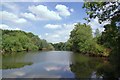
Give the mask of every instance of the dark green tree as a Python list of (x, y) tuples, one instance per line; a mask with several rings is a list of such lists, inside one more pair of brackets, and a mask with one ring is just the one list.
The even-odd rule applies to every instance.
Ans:
[(90, 47), (94, 45), (94, 44), (92, 40), (93, 40), (92, 31), (91, 27), (89, 25), (77, 23), (79, 24), (75, 25), (75, 28), (71, 31), (70, 38), (70, 39), (72, 43), (72, 50), (76, 52), (81, 52), (85, 53), (89, 52), (89, 54), (92, 50), (92, 47)]
[(115, 72), (119, 74), (115, 76), (118, 77), (120, 77), (120, 63), (119, 65), (120, 57), (120, 53), (119, 55), (120, 51), (119, 53), (120, 49), (120, 43), (119, 45), (120, 41), (120, 2), (118, 1), (114, 2), (90, 2), (92, 3), (88, 2), (85, 2), (83, 7), (86, 9), (86, 13), (88, 14), (88, 18), (85, 19), (89, 21), (91, 20), (89, 19), (95, 18), (97, 17), (99, 22), (102, 23), (106, 22), (107, 21), (111, 22), (103, 27), (105, 27), (104, 33), (103, 31), (101, 38), (102, 36), (102, 41), (101, 39), (102, 44), (111, 49), (110, 56), (110, 63), (111, 61), (112, 65), (115, 65), (116, 69), (115, 67)]
[(33, 34), (34, 33), (27, 33), (23, 31), (15, 30), (2, 30), (2, 50), (5, 51), (27, 51), (38, 50), (42, 50), (43, 48), (47, 50), (51, 50), (54, 48), (45, 40), (41, 40), (38, 36)]

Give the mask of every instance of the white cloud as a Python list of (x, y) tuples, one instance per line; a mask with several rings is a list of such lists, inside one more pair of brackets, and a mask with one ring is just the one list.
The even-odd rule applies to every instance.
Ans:
[(68, 10), (69, 8), (64, 5), (56, 5), (56, 7), (55, 7), (60, 15), (66, 17), (66, 16), (70, 16), (70, 11)]
[(103, 32), (105, 28), (103, 26), (110, 23), (110, 21), (105, 21), (101, 24), (99, 24), (98, 19), (99, 18), (94, 18), (96, 19), (92, 19), (91, 22), (87, 23), (91, 26), (92, 30), (93, 37), (96, 30), (97, 29), (99, 29), (100, 32)]
[(63, 17), (70, 16), (71, 13), (69, 13), (75, 11), (72, 9), (70, 9), (64, 5), (56, 5), (55, 9), (58, 11), (54, 11), (47, 8), (49, 7), (42, 5), (36, 5), (38, 6), (32, 5), (34, 6), (29, 6), (28, 9), (30, 12), (28, 13), (21, 13), (22, 16), (31, 20), (61, 20), (63, 15)]
[[(70, 33), (74, 28), (75, 26), (74, 25), (78, 23), (72, 23), (70, 24), (60, 24), (58, 25), (62, 27), (59, 29), (57, 29), (51, 33), (50, 32), (47, 36), (43, 36), (43, 38), (50, 42), (56, 43), (61, 42), (65, 42), (69, 39)], [(97, 28), (101, 31), (100, 32), (104, 31), (103, 25), (107, 24), (110, 22), (106, 22), (102, 24), (99, 24), (98, 19), (98, 18), (93, 19), (90, 23), (87, 24), (91, 26), (93, 33), (94, 33)], [(78, 21), (83, 23), (85, 22), (83, 21)], [(55, 24), (53, 25), (57, 25), (59, 24)], [(49, 24), (52, 25), (54, 24)], [(51, 25), (51, 27), (52, 27), (52, 26)]]
[(39, 34), (39, 38), (42, 38), (41, 34), (40, 36)]
[(70, 11), (73, 12), (74, 12), (74, 9), (71, 8)]
[(61, 25), (49, 24), (47, 24), (43, 27), (51, 29), (56, 29), (61, 28)]
[(39, 6), (29, 6), (28, 9), (30, 11), (34, 14), (37, 15), (35, 16), (39, 18), (39, 20), (61, 20), (61, 18), (58, 13), (57, 13), (54, 11), (48, 9), (47, 6), (41, 5), (37, 5)]
[(16, 17), (17, 20), (13, 22), (18, 23), (23, 23), (28, 22), (23, 18), (19, 18), (17, 19)]
[(53, 71), (61, 70), (61, 67), (55, 66), (49, 66), (45, 67), (45, 69), (46, 71), (50, 71), (55, 70)]
[(94, 18), (96, 19), (92, 19), (92, 21), (88, 23), (91, 27), (93, 32), (94, 33), (97, 28), (98, 30), (99, 28), (100, 32), (104, 31), (103, 25), (105, 24), (99, 24), (98, 19), (99, 18)]
[(60, 26), (64, 27), (62, 29), (55, 32), (55, 33), (61, 35), (59, 36), (63, 36), (64, 39), (67, 38), (65, 39), (69, 38), (70, 33), (74, 28), (76, 26), (73, 26), (77, 23), (73, 23), (71, 24), (64, 24)]
[(24, 76), (25, 74), (25, 72), (23, 71), (16, 71), (12, 73), (12, 75), (19, 76)]
[(45, 33), (46, 37), (48, 34), (49, 33)]
[[(74, 29), (74, 25), (77, 23), (72, 23), (74, 24), (63, 24), (59, 25), (61, 26), (61, 28), (56, 30), (51, 33), (49, 33), (46, 37), (46, 35), (42, 37), (45, 39), (50, 42), (56, 43), (59, 42), (66, 42), (69, 38), (70, 32)], [(56, 25), (57, 25), (57, 24), (56, 23)]]
[(10, 2), (12, 3), (2, 2), (1, 5), (11, 10), (13, 11), (11, 12), (18, 13), (19, 13), (20, 8), (19, 7), (19, 6), (14, 3)]
[(50, 37), (55, 38), (61, 37), (59, 36), (61, 35), (56, 34), (55, 34)]
[(12, 28), (5, 24), (0, 24), (0, 29), (7, 30), (20, 30), (20, 28)]
[(34, 14), (30, 13), (21, 13), (22, 16), (31, 20), (37, 20), (36, 16)]
[(26, 23), (27, 22), (24, 18), (20, 18), (16, 15), (12, 13), (5, 11), (0, 11), (0, 18), (3, 20), (12, 21), (10, 22), (19, 23)]

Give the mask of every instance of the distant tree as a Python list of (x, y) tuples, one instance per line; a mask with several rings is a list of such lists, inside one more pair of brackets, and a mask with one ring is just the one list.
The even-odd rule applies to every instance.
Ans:
[(101, 37), (102, 33), (100, 32), (98, 28), (95, 30), (94, 36), (94, 40), (99, 44), (101, 44)]
[(71, 51), (72, 49), (72, 43), (70, 39), (65, 43), (66, 50)]
[(100, 37), (101, 35), (101, 34), (98, 28), (97, 28), (94, 34), (95, 34), (95, 37)]

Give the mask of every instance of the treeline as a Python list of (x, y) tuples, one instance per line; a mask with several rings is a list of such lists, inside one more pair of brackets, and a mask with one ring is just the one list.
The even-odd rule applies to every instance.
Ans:
[(56, 51), (70, 51), (70, 47), (71, 47), (69, 44), (69, 42), (61, 42), (57, 43), (53, 43), (55, 44), (51, 43)]
[[(117, 61), (117, 63), (120, 59), (120, 53), (119, 55), (120, 49), (120, 11), (119, 6), (120, 2), (94, 2), (85, 2), (83, 6), (84, 10), (85, 9), (88, 16), (88, 17), (84, 19), (89, 22), (93, 19), (98, 18), (98, 21), (100, 24), (106, 22), (106, 21), (109, 22), (108, 21), (110, 22), (106, 24), (100, 27), (104, 27), (104, 30), (101, 34), (98, 29), (96, 30), (95, 35), (93, 38), (92, 31), (92, 30), (90, 26), (85, 24), (80, 24), (79, 22), (71, 32), (69, 40), (63, 44), (59, 43), (53, 45), (55, 45), (55, 49), (64, 50), (64, 48), (63, 45), (68, 47), (67, 51), (68, 50), (72, 50), (72, 51), (86, 54), (95, 55), (110, 56), (110, 60), (114, 61), (113, 62)], [(98, 12), (101, 11), (100, 13)], [(63, 46), (63, 49), (60, 48), (62, 48)], [(105, 7), (106, 6), (108, 7)]]
[(93, 37), (92, 30), (90, 26), (85, 24), (81, 24), (79, 23), (75, 25), (75, 27), (71, 32), (69, 40), (67, 42), (63, 43), (62, 42), (54, 44), (53, 45), (56, 51), (57, 50), (67, 50), (77, 52), (84, 54), (93, 55), (93, 56), (97, 55), (102, 56), (108, 56), (109, 52), (109, 50), (107, 50), (107, 48), (100, 44), (99, 45), (100, 41), (101, 34), (100, 31), (97, 29), (96, 28), (95, 37)]
[(31, 32), (27, 33), (23, 31), (17, 30), (1, 30), (2, 32), (2, 51), (4, 52), (8, 52), (6, 51), (10, 52), (11, 50), (11, 52), (15, 51), (19, 52), (17, 51), (26, 51), (41, 50), (53, 50), (54, 49), (52, 45), (45, 40), (44, 39), (40, 39), (37, 35), (35, 35), (32, 33)]
[(109, 78), (109, 80), (117, 80), (114, 78), (120, 78), (120, 44), (120, 2), (118, 1), (114, 2), (85, 2), (83, 6), (83, 9), (84, 7), (88, 17), (84, 19), (87, 20), (89, 23), (92, 19), (96, 19), (97, 18), (99, 23), (108, 23), (102, 26), (103, 28), (104, 26), (104, 30), (100, 35), (98, 29), (97, 29), (95, 33), (95, 37), (92, 36), (92, 31), (90, 26), (85, 24), (79, 24), (75, 25), (75, 28), (71, 32), (69, 40), (66, 42), (69, 43), (70, 49), (70, 50), (81, 53), (81, 54), (85, 54), (96, 55), (108, 56), (108, 58), (109, 62), (105, 62), (104, 65), (99, 66), (99, 70), (100, 74), (98, 74), (103, 76), (103, 79), (105, 79)]

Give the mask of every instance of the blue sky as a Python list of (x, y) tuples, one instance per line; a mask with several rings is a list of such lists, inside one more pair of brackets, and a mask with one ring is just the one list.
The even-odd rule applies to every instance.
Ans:
[[(73, 30), (75, 24), (79, 22), (82, 23), (86, 22), (83, 18), (87, 17), (86, 12), (85, 14), (85, 9), (82, 8), (83, 4), (83, 2), (17, 2), (15, 3), (11, 2), (7, 2), (9, 3), (2, 2), (0, 6), (1, 8), (0, 13), (0, 17), (2, 21), (0, 24), (0, 28), (2, 29), (17, 30), (22, 30), (27, 32), (31, 32), (35, 34), (36, 35), (38, 35), (41, 39), (45, 39), (49, 42), (57, 43), (58, 42), (63, 42), (68, 41), (71, 30)], [(94, 33), (95, 29), (99, 28), (100, 31), (103, 31), (103, 29), (99, 23), (97, 18), (93, 20), (88, 24), (91, 25), (93, 31)]]

